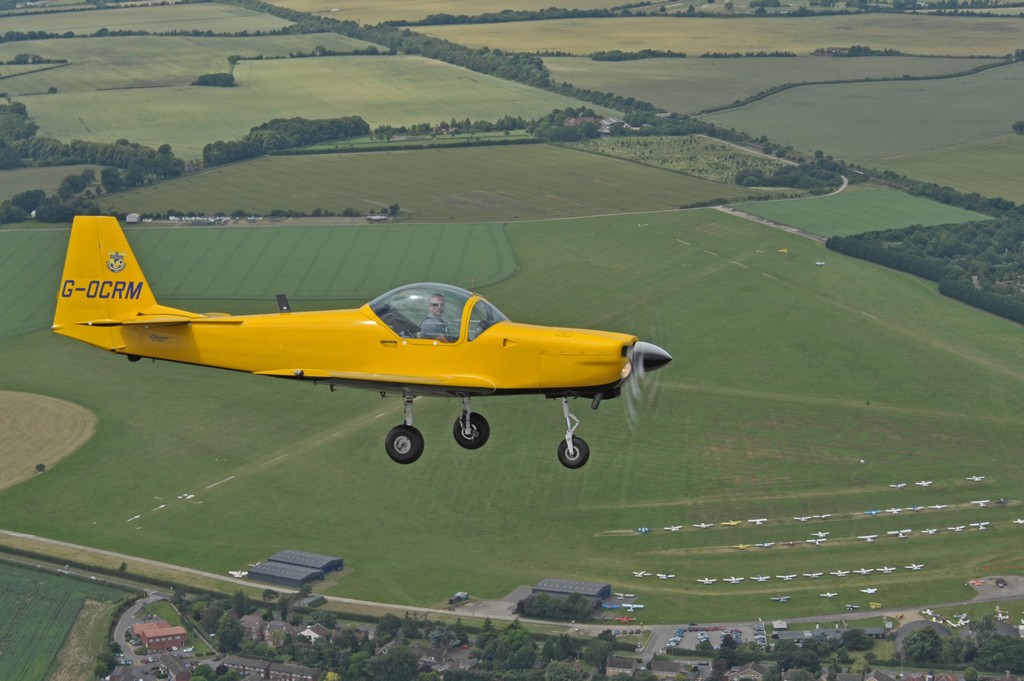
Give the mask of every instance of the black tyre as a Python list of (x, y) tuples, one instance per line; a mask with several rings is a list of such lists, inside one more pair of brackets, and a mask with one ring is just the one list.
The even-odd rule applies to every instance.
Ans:
[(455, 422), (453, 426), (453, 435), (456, 442), (462, 447), (466, 449), (476, 449), (484, 445), (487, 441), (489, 437), (489, 424), (483, 416), (473, 411), (470, 415), (470, 426), (471, 434), (467, 436), (463, 429), (463, 418), (461, 415)]
[(589, 447), (583, 439), (573, 436), (572, 439), (572, 449), (570, 450), (564, 438), (558, 446), (557, 455), (560, 463), (567, 468), (572, 469), (577, 469), (585, 465), (589, 458)]
[(420, 458), (424, 449), (424, 440), (422, 435), (415, 427), (402, 424), (391, 429), (386, 438), (385, 447), (387, 454), (394, 462), (405, 465), (413, 463)]

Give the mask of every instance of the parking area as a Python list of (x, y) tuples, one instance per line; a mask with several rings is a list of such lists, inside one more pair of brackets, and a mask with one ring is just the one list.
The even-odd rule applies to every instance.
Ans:
[(652, 634), (647, 646), (648, 650), (652, 652), (670, 651), (675, 648), (691, 650), (697, 649), (698, 645), (706, 641), (715, 649), (720, 647), (725, 637), (730, 637), (736, 645), (748, 642), (752, 642), (765, 646), (767, 642), (765, 629), (761, 622), (736, 624), (699, 624), (693, 623), (676, 627), (656, 627), (652, 629)]

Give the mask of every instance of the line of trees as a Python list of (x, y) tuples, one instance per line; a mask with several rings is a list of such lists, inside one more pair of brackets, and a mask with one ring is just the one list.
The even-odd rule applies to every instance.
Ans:
[(1009, 216), (999, 219), (933, 227), (916, 225), (896, 230), (885, 230), (844, 237), (832, 237), (826, 243), (827, 248), (938, 282), (942, 294), (1019, 323), (1024, 323), (1024, 216)]
[(368, 135), (370, 131), (369, 124), (358, 115), (327, 119), (307, 119), (300, 117), (285, 119), (276, 119), (252, 128), (243, 139), (231, 141), (219, 141), (208, 144), (203, 148), (203, 161), (206, 168), (261, 156), (273, 151), (304, 146), (321, 142), (341, 140)]

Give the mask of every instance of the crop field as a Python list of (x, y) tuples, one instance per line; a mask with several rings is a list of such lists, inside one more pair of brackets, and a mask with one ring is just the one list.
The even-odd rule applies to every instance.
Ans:
[[(365, 48), (368, 43), (331, 33), (242, 37), (153, 36), (92, 37), (69, 40), (47, 40), (0, 43), (0, 60), (11, 60), (19, 53), (38, 54), (48, 59), (65, 59), (70, 63), (57, 69), (44, 64), (47, 70), (6, 80), (4, 86), (9, 95), (16, 98), (47, 91), (52, 85), (61, 94), (101, 92), (100, 97), (107, 97), (107, 91), (186, 86), (202, 74), (232, 71), (228, 56), (276, 58), (286, 57), (291, 53), (310, 53), (317, 45), (339, 52)], [(34, 117), (36, 108), (46, 108), (46, 98), (41, 98), (29, 106)], [(154, 62), (160, 62), (161, 68), (154, 68)]]
[[(884, 165), (888, 157), (902, 158), (910, 154), (922, 154), (1005, 138), (1013, 121), (1003, 112), (1021, 110), (1024, 106), (1024, 63), (998, 68), (962, 78), (941, 80), (811, 86), (789, 90), (743, 107), (707, 115), (707, 119), (719, 125), (742, 129), (754, 135), (767, 135), (778, 143), (787, 143), (804, 150), (820, 149), (839, 158), (871, 165)], [(1011, 177), (1012, 157), (995, 158), (996, 172), (1003, 171)], [(938, 167), (944, 162), (956, 164), (957, 160), (947, 155), (931, 163)], [(985, 101), (992, 106), (978, 107), (977, 101)], [(928, 171), (923, 160), (916, 168)], [(1009, 179), (999, 184), (1006, 187)]]
[(991, 56), (1001, 57), (1010, 54), (1024, 42), (1024, 25), (1016, 18), (964, 21), (957, 17), (899, 14), (861, 14), (857, 15), (809, 17), (791, 21), (780, 21), (774, 18), (755, 18), (725, 21), (713, 18), (642, 17), (605, 19), (575, 19), (494, 24), (474, 24), (420, 27), (418, 31), (472, 47), (488, 47), (526, 52), (559, 51), (582, 56), (597, 50), (639, 51), (643, 49), (672, 50), (695, 55), (707, 52), (733, 53), (784, 51), (805, 55), (823, 47), (865, 45), (877, 49), (895, 49), (909, 55), (939, 55), (951, 57)]
[(982, 140), (949, 147), (896, 156), (889, 156), (875, 160), (872, 165), (899, 173), (916, 179), (933, 182), (943, 186), (952, 186), (963, 192), (976, 192), (985, 196), (997, 196), (1019, 203), (1024, 202), (1024, 187), (1017, 176), (1016, 171), (1024, 154), (1024, 136), (1012, 132)]
[[(78, 139), (104, 141), (126, 138), (155, 148), (167, 142), (179, 158), (200, 158), (202, 147), (214, 141), (240, 139), (253, 127), (274, 118), (301, 116), (308, 118), (330, 118), (351, 115), (361, 116), (374, 128), (381, 124), (400, 125), (448, 120), (454, 117), (493, 121), (507, 115), (533, 118), (580, 103), (576, 100), (419, 57), (355, 56), (239, 62), (234, 71), (236, 88), (193, 87), (183, 84), (164, 87), (140, 87), (101, 91), (72, 91), (47, 94), (45, 74), (39, 75), (39, 94), (19, 97), (40, 127), (39, 134), (65, 140)], [(202, 121), (203, 125), (182, 125), (181, 121)]]
[(143, 31), (156, 32), (187, 31), (195, 29), (217, 33), (252, 32), (273, 30), (288, 26), (291, 22), (266, 14), (227, 4), (211, 3), (195, 4), (173, 4), (140, 6), (98, 10), (81, 10), (27, 14), (12, 14), (3, 16), (4, 30), (18, 32), (45, 31), (51, 33), (73, 32), (77, 35), (88, 35), (105, 28), (111, 31)]
[(736, 59), (700, 59), (691, 51), (686, 59), (650, 59), (618, 62), (596, 61), (579, 57), (545, 57), (544, 62), (555, 80), (602, 92), (611, 92), (649, 102), (670, 111), (693, 114), (709, 108), (723, 106), (773, 87), (787, 84), (823, 81), (933, 76), (960, 72), (992, 62), (980, 59), (956, 58), (877, 57), (871, 58), (825, 58), (812, 56)]
[(108, 587), (85, 583), (58, 575), (32, 571), (6, 564), (0, 564), (0, 638), (4, 643), (4, 651), (0, 658), (0, 678), (33, 681), (45, 679), (86, 598), (101, 601), (114, 601), (122, 597), (122, 592)]
[[(97, 433), (79, 452), (25, 483), (0, 493), (0, 526), (224, 573), (288, 547), (344, 556), (347, 568), (326, 593), (385, 602), (438, 606), (455, 589), (492, 599), (548, 576), (605, 581), (646, 603), (644, 622), (712, 621), (778, 615), (768, 595), (792, 594), (784, 615), (837, 614), (846, 602), (901, 607), (971, 598), (966, 579), (1020, 570), (1021, 476), (1017, 462), (1024, 429), (1017, 412), (1024, 360), (1019, 326), (941, 298), (930, 283), (828, 252), (826, 268), (813, 265), (827, 254), (818, 243), (708, 209), (505, 225), (519, 267), (513, 276), (479, 288), (513, 320), (636, 332), (666, 348), (676, 359), (646, 389), (637, 423), (630, 428), (619, 399), (594, 412), (575, 404), (593, 457), (582, 471), (562, 470), (553, 453), (564, 428), (557, 404), (525, 396), (473, 402), (492, 423), (492, 441), (476, 453), (458, 449), (449, 435), (459, 404), (427, 399), (417, 402), (416, 422), (426, 436), (427, 452), (413, 467), (396, 466), (383, 454), (383, 433), (401, 419), (401, 403), (356, 390), (339, 391), (187, 366), (125, 361), (41, 330), (2, 341), (0, 389), (46, 394), (80, 404), (98, 415)], [(283, 264), (322, 259), (321, 241), (298, 236), (278, 268), (253, 262), (251, 249), (208, 248), (214, 229), (129, 231), (161, 303), (183, 305), (175, 296), (160, 295), (170, 282), (187, 278), (205, 288), (204, 309), (239, 311), (235, 296), (290, 289), (296, 275)], [(752, 584), (750, 576), (825, 571), (819, 579)], [(833, 577), (828, 570), (898, 565), (892, 575)], [(368, 271), (393, 268), (394, 258), (370, 245), (362, 253)], [(60, 269), (50, 266), (29, 273), (34, 286), (52, 290)], [(322, 295), (345, 298), (352, 284), (342, 275)], [(677, 574), (674, 580), (634, 579), (635, 570)], [(805, 543), (815, 531), (831, 533), (821, 547)], [(746, 543), (776, 543), (773, 549), (734, 549)], [(816, 595), (825, 589), (841, 593), (834, 604)], [(720, 581), (731, 574), (747, 580), (735, 586)], [(905, 541), (886, 533), (911, 528)], [(926, 565), (919, 573), (902, 568), (910, 562)], [(922, 506), (896, 515), (885, 508)], [(879, 533), (873, 545), (855, 537)], [(245, 275), (263, 267), (262, 282)], [(825, 514), (804, 524), (793, 517)], [(985, 533), (968, 525), (991, 522)], [(969, 502), (993, 499), (985, 509)], [(306, 521), (294, 522), (298, 504)], [(757, 528), (747, 518), (768, 518)]]
[(887, 229), (894, 229), (916, 224), (927, 226), (985, 220), (992, 217), (933, 201), (886, 189), (871, 189), (820, 197), (807, 201), (769, 201), (733, 204), (734, 208), (825, 237), (840, 236)]
[(762, 193), (623, 161), (546, 145), (527, 145), (505, 148), (486, 147), (331, 155), (265, 157), (251, 162), (220, 167), (164, 183), (103, 197), (103, 207), (117, 211), (164, 212), (171, 209), (230, 213), (237, 209), (264, 214), (278, 208), (311, 212), (315, 207), (339, 213), (349, 206), (364, 213), (398, 203), (401, 208), (400, 219), (422, 221), (467, 221), (520, 220), (676, 208), (701, 201), (739, 199)]

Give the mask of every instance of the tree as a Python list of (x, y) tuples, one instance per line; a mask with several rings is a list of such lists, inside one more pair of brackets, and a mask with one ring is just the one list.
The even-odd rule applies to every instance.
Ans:
[(979, 676), (977, 670), (973, 666), (969, 666), (963, 671), (964, 681), (978, 681)]
[(545, 667), (544, 674), (544, 681), (585, 681), (590, 677), (587, 673), (577, 669), (572, 665), (557, 661), (552, 661)]
[(863, 629), (854, 628), (843, 631), (841, 638), (842, 644), (847, 650), (862, 651), (872, 650), (875, 642), (867, 635)]
[(240, 621), (229, 614), (225, 612), (220, 619), (217, 630), (217, 639), (222, 652), (237, 652), (241, 646), (243, 630)]
[(407, 646), (397, 645), (391, 647), (386, 654), (374, 657), (367, 665), (367, 670), (374, 681), (415, 681), (417, 674), (419, 662), (416, 656)]
[(1017, 121), (1013, 123), (1011, 127), (1014, 132), (1018, 134), (1024, 134), (1024, 120), (1020, 120), (1022, 121)]
[(36, 465), (35, 470), (40, 473), (45, 471), (46, 470), (46, 466), (44, 463), (40, 463)]
[(916, 663), (929, 664), (939, 660), (942, 649), (941, 639), (936, 631), (929, 626), (910, 633), (903, 639), (903, 651)]

